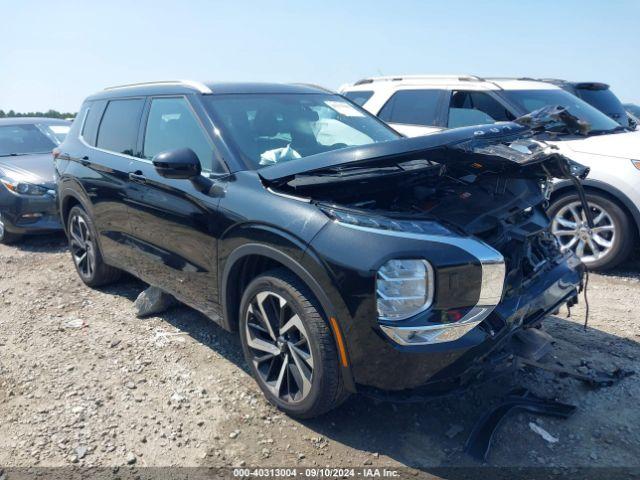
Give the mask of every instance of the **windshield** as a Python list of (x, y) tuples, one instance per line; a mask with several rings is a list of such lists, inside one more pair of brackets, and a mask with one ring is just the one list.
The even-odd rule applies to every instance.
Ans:
[(17, 125), (6, 125), (0, 126), (0, 156), (23, 155), (41, 153), (49, 153), (54, 148), (61, 143), (69, 129), (69, 126), (65, 125), (25, 124), (19, 124)]
[(577, 90), (579, 97), (588, 103), (607, 115), (621, 124), (628, 126), (626, 113), (620, 101), (610, 89), (588, 89), (582, 88)]
[(610, 131), (615, 131), (620, 125), (616, 122), (598, 110), (579, 98), (563, 90), (557, 89), (551, 90), (511, 90), (501, 91), (500, 94), (520, 109), (527, 113), (548, 106), (560, 106), (564, 107), (573, 115), (589, 123), (592, 133), (600, 133)]
[(205, 97), (209, 110), (218, 127), (224, 130), (222, 135), (256, 169), (276, 163), (298, 159), (320, 153), (343, 148), (397, 139), (399, 135), (373, 116), (337, 95), (323, 94), (231, 94)]

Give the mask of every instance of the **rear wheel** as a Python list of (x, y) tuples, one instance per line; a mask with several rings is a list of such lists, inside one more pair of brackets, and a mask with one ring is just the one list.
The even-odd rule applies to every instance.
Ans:
[(67, 226), (69, 246), (77, 273), (85, 284), (91, 287), (99, 287), (113, 282), (119, 279), (121, 275), (121, 271), (104, 263), (97, 241), (97, 234), (92, 220), (85, 210), (77, 206), (71, 209), (68, 217)]
[(595, 193), (587, 193), (587, 199), (591, 212), (595, 228), (589, 228), (578, 194), (568, 194), (557, 199), (549, 209), (549, 215), (552, 219), (552, 231), (559, 240), (562, 250), (573, 250), (576, 254), (590, 269), (599, 270), (611, 269), (618, 265), (627, 258), (631, 251), (633, 244), (633, 234), (631, 222), (620, 206), (605, 196)]
[(2, 213), (0, 213), (0, 243), (5, 244), (12, 244), (17, 242), (22, 239), (22, 235), (16, 234), (11, 233), (6, 230), (5, 225), (3, 218)]
[(343, 386), (336, 347), (330, 329), (320, 313), (320, 308), (311, 293), (303, 282), (286, 270), (274, 270), (258, 277), (249, 284), (244, 293), (241, 303), (240, 333), (244, 354), (255, 379), (269, 401), (288, 414), (302, 418), (315, 417), (338, 406), (347, 396)]

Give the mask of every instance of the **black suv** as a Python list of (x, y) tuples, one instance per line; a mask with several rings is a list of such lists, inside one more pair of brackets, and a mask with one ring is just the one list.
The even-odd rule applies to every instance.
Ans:
[(561, 253), (543, 208), (549, 188), (548, 176), (584, 175), (585, 170), (546, 148), (544, 144), (528, 139), (530, 128), (516, 123), (457, 129), (420, 138), (402, 138), (382, 122), (345, 98), (317, 87), (298, 85), (163, 82), (110, 88), (86, 99), (56, 160), (61, 215), (78, 275), (93, 288), (116, 280), (124, 270), (176, 297), (231, 331), (239, 331), (244, 353), (252, 372), (268, 399), (289, 414), (306, 418), (323, 413), (360, 389), (404, 390), (420, 386), (444, 390), (464, 384), (485, 362), (480, 361), (503, 347), (516, 330), (539, 325), (544, 316), (566, 303), (575, 303), (584, 270), (572, 252)]

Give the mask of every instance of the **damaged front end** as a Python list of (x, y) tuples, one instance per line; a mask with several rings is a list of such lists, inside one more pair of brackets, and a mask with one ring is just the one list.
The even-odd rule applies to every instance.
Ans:
[[(350, 349), (355, 365), (357, 381), (370, 386), (395, 390), (459, 378), (490, 356), (517, 330), (535, 326), (547, 315), (565, 304), (574, 304), (582, 284), (583, 266), (572, 252), (561, 252), (558, 241), (550, 232), (550, 221), (545, 212), (553, 178), (573, 179), (580, 190), (580, 180), (588, 174), (588, 169), (559, 154), (553, 147), (533, 138), (534, 127), (515, 123), (452, 130), (444, 133), (333, 152), (333, 158), (323, 154), (312, 160), (301, 170), (302, 162), (273, 166), (260, 171), (263, 180), (273, 191), (314, 202), (332, 221), (331, 229), (341, 227), (369, 236), (363, 240), (354, 235), (340, 237), (340, 230), (332, 230), (331, 239), (346, 238), (357, 248), (369, 248), (371, 258), (390, 256), (390, 251), (364, 245), (367, 241), (383, 243), (387, 237), (396, 240), (400, 258), (414, 258), (419, 251), (430, 267), (425, 275), (431, 283), (431, 300), (425, 308), (408, 317), (382, 315), (380, 297), (393, 297), (394, 289), (381, 291), (379, 264), (374, 265), (378, 300), (375, 327), (364, 320), (348, 327), (348, 333), (360, 330), (357, 336), (365, 335), (364, 329), (372, 326), (394, 344), (390, 350), (378, 345), (384, 362), (395, 364), (385, 375), (385, 366), (374, 360), (360, 358), (358, 345)], [(425, 365), (415, 366), (416, 355), (407, 361), (404, 350), (417, 354), (423, 352)], [(357, 305), (351, 310), (354, 316), (371, 317), (371, 310)], [(434, 355), (450, 348), (446, 361)], [(324, 249), (322, 232), (314, 245)], [(399, 380), (395, 372), (405, 366), (405, 375)]]

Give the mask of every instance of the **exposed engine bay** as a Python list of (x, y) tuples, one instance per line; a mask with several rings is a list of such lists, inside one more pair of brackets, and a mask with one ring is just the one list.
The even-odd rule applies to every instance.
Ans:
[(306, 172), (301, 172), (280, 181), (276, 188), (281, 192), (308, 198), (322, 206), (347, 210), (356, 214), (389, 219), (437, 222), (453, 233), (476, 236), (499, 251), (505, 257), (506, 267), (505, 296), (516, 293), (541, 272), (556, 265), (563, 257), (558, 240), (549, 232), (550, 221), (545, 212), (553, 178), (570, 178), (581, 189), (580, 179), (588, 175), (588, 169), (555, 152), (550, 146), (520, 133), (513, 136), (508, 125), (505, 130), (493, 129), (501, 134), (492, 138), (470, 138), (429, 149), (395, 155), (373, 161), (337, 165)]

